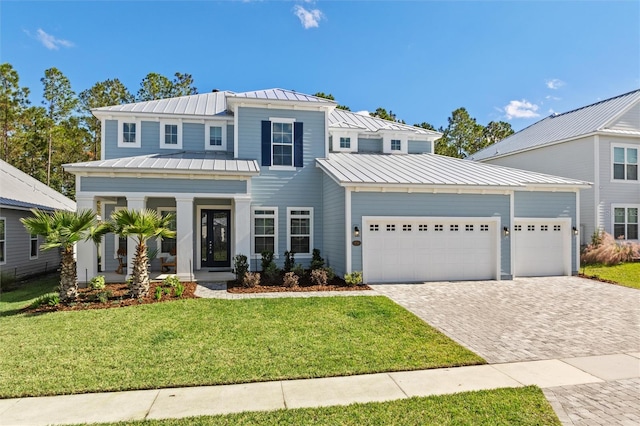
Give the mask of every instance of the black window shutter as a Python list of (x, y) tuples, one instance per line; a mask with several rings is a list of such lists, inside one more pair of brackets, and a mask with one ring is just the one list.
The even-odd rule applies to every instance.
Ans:
[(303, 167), (303, 122), (295, 122), (294, 125), (294, 167)]
[(271, 166), (271, 121), (262, 121), (262, 133), (261, 135), (262, 139), (261, 143), (262, 157), (262, 166)]

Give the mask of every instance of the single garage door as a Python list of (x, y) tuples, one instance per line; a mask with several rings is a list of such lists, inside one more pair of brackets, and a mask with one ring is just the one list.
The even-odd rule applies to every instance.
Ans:
[(555, 276), (571, 274), (571, 238), (570, 219), (535, 219), (515, 218), (512, 232), (515, 257), (514, 276)]
[(363, 217), (362, 247), (363, 261), (363, 278), (367, 283), (398, 282), (416, 282), (431, 281), (499, 279), (500, 240), (499, 235), (499, 218), (493, 218), (377, 217)]

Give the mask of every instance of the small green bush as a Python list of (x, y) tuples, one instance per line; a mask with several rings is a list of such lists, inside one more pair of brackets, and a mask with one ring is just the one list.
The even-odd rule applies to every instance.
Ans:
[(286, 287), (290, 288), (297, 287), (299, 282), (299, 279), (297, 275), (293, 272), (286, 272), (283, 278), (283, 286)]
[(323, 267), (322, 270), (326, 273), (328, 282), (329, 281), (332, 281), (335, 277), (336, 275), (333, 269), (332, 268), (327, 266), (328, 267)]
[(255, 272), (246, 272), (243, 278), (242, 283), (244, 287), (251, 288), (258, 286), (260, 283), (260, 279), (261, 277), (259, 273)]
[(322, 269), (316, 269), (311, 271), (310, 276), (311, 281), (313, 285), (324, 286), (326, 286), (328, 281), (327, 273)]
[(312, 259), (310, 263), (310, 269), (312, 270), (321, 269), (323, 268), (325, 264), (325, 260), (320, 256), (320, 250), (318, 249), (313, 249), (312, 255)]
[(234, 263), (234, 272), (236, 275), (236, 280), (241, 280), (249, 269), (248, 260), (247, 256), (241, 254), (237, 254), (233, 259)]
[(162, 298), (163, 293), (163, 289), (161, 286), (157, 286), (155, 289), (155, 299), (157, 300), (161, 300)]
[(43, 295), (42, 295), (37, 298), (33, 301), (29, 307), (33, 309), (37, 308), (44, 305), (51, 306), (55, 306), (59, 305), (60, 301), (58, 293), (48, 293)]
[(348, 286), (355, 286), (361, 284), (363, 280), (362, 273), (362, 271), (354, 271), (352, 272), (344, 275), (344, 279)]
[(263, 272), (264, 277), (271, 283), (273, 283), (279, 278), (281, 270), (272, 262)]
[(99, 275), (92, 278), (89, 283), (89, 288), (93, 290), (102, 290), (106, 287), (105, 278), (103, 275)]
[(275, 265), (273, 261), (274, 257), (274, 253), (270, 251), (264, 251), (262, 252), (261, 253), (261, 268), (263, 272), (267, 270), (271, 265)]
[(185, 286), (180, 282), (179, 281), (175, 287), (174, 292), (174, 293), (176, 297), (181, 298), (184, 292), (185, 288)]
[(285, 273), (291, 272), (292, 270), (295, 266), (295, 253), (292, 251), (285, 251), (284, 269)]
[(163, 286), (168, 286), (174, 288), (180, 283), (178, 276), (174, 275), (170, 275), (165, 278), (164, 278), (162, 282)]
[(96, 294), (96, 299), (101, 303), (106, 303), (110, 300), (108, 299), (114, 294), (110, 291), (109, 290), (105, 291), (101, 291)]
[(294, 273), (300, 278), (302, 278), (305, 274), (305, 270), (301, 264), (296, 264), (292, 271)]

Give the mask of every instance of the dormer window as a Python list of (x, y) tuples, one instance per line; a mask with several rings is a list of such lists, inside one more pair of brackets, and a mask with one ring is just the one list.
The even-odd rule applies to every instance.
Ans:
[(391, 142), (391, 151), (401, 151), (402, 145), (401, 140), (399, 139), (392, 139)]
[(118, 147), (131, 148), (139, 148), (141, 145), (140, 141), (141, 139), (141, 125), (140, 121), (136, 120), (128, 120), (126, 119), (118, 121)]
[(227, 147), (226, 134), (226, 123), (205, 123), (205, 150), (222, 151), (226, 151)]
[(388, 154), (408, 154), (408, 140), (407, 136), (402, 134), (390, 132), (384, 132), (383, 135), (383, 153)]
[(351, 138), (349, 137), (340, 137), (340, 148), (345, 149), (350, 149), (351, 147)]
[(357, 132), (337, 131), (339, 132), (332, 132), (331, 137), (332, 140), (331, 145), (331, 150), (335, 152), (357, 152), (358, 148), (358, 137)]
[(182, 123), (178, 121), (160, 120), (160, 148), (169, 149), (182, 149)]

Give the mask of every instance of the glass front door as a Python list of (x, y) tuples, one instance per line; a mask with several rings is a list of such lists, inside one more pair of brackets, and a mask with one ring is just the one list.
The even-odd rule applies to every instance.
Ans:
[(231, 254), (230, 223), (231, 217), (230, 210), (213, 210), (207, 209), (201, 211), (200, 223), (201, 229), (201, 267), (230, 267)]

